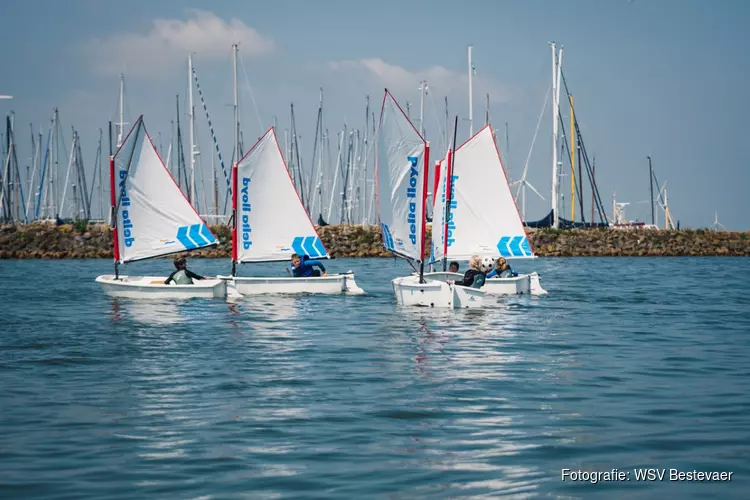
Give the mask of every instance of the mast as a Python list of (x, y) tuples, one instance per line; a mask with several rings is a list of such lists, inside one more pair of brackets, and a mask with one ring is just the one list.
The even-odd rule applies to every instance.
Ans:
[(59, 127), (60, 129), (59, 121), (59, 112), (58, 108), (55, 108), (54, 113), (54, 127), (52, 139), (53, 139), (53, 147), (52, 152), (54, 159), (54, 168), (53, 175), (50, 175), (52, 198), (53, 204), (52, 202), (53, 215), (56, 219), (59, 215), (57, 201), (57, 192), (59, 184)]
[(452, 194), (452, 182), (455, 158), (455, 150), (457, 135), (458, 115), (456, 115), (454, 125), (453, 144), (449, 145), (448, 158), (448, 162), (446, 170), (446, 184), (445, 219), (443, 237), (443, 272), (445, 272), (447, 268), (447, 258), (448, 236), (449, 224), (451, 216)]
[(424, 120), (424, 97), (426, 93), (427, 89), (427, 81), (423, 80), (420, 84), (419, 90), (420, 92), (420, 133), (424, 138), (425, 134), (425, 128), (423, 124)]
[[(320, 128), (319, 144), (317, 148), (318, 150), (317, 179), (317, 193), (318, 202), (320, 206), (318, 212), (319, 217), (322, 216), (322, 205), (323, 203), (322, 196), (323, 164), (324, 142), (326, 134), (323, 121), (323, 88), (320, 86), (320, 112), (319, 116)], [(313, 203), (311, 209), (315, 211), (315, 198), (313, 198)], [(315, 159), (313, 156), (313, 163)]]
[[(363, 193), (364, 199), (362, 211), (364, 225), (369, 225), (369, 214), (367, 210), (368, 204), (368, 198), (367, 179), (368, 169), (369, 151), (370, 145), (369, 140), (369, 132), (370, 98), (367, 94), (366, 99), (365, 126), (364, 134), (365, 148), (364, 168), (363, 185), (364, 186)], [(329, 163), (330, 161), (330, 145), (329, 147)]]
[[(468, 45), (468, 73), (469, 95), (469, 137), (473, 136), (473, 71), (474, 69), (472, 61), (472, 45)], [(455, 142), (454, 147), (455, 149)]]
[(11, 125), (10, 116), (6, 116), (6, 129), (7, 133), (4, 142), (7, 142), (7, 155), (4, 164), (2, 178), (0, 184), (0, 205), (2, 208), (2, 221), (11, 222), (12, 218), (11, 182), (9, 182), (11, 170), (10, 166), (11, 160)]
[(121, 147), (123, 137), (124, 119), (124, 74), (120, 73), (120, 78), (119, 104), (119, 127), (117, 139), (117, 148)]
[(337, 158), (336, 163), (334, 169), (334, 174), (333, 183), (331, 188), (330, 197), (327, 214), (327, 220), (330, 224), (331, 218), (336, 187), (338, 180), (341, 163), (343, 144), (345, 134), (345, 130), (337, 134), (338, 142), (338, 147)]
[(654, 206), (653, 183), (653, 174), (651, 158), (652, 157), (648, 156), (647, 157), (649, 164), (649, 168), (650, 190), (650, 201), (651, 213), (652, 225), (655, 225), (655, 213)]
[(574, 130), (575, 130), (574, 103), (573, 96), (569, 95), (570, 111), (570, 133), (572, 137), (570, 142), (572, 147), (570, 148), (571, 162), (571, 221), (575, 223), (575, 186), (576, 182), (575, 171), (575, 159), (576, 143), (577, 143)]
[(559, 57), (556, 53), (556, 43), (551, 42), (553, 63), (552, 65), (553, 87), (552, 89), (553, 97), (552, 115), (553, 119), (553, 148), (552, 152), (553, 156), (552, 174), (552, 194), (553, 228), (559, 228), (558, 197), (557, 191), (558, 189), (558, 154), (557, 147), (559, 120), (558, 121), (559, 108), (560, 74), (563, 51), (561, 47), (559, 53)]
[(189, 150), (190, 170), (189, 193), (188, 198), (190, 203), (193, 204), (196, 202), (195, 195), (195, 161), (194, 138), (194, 113), (193, 104), (192, 81), (192, 54), (188, 54), (188, 106), (189, 128)]
[[(576, 130), (575, 139), (577, 147), (578, 167), (578, 172), (579, 192), (580, 200), (579, 198), (581, 217), (581, 222), (585, 224), (584, 213), (584, 205), (583, 182), (583, 174), (582, 170), (583, 164), (582, 157), (581, 136), (579, 130)], [(591, 221), (593, 224), (593, 219)]]
[(489, 105), (490, 97), (488, 92), (486, 95), (485, 118), (485, 126), (489, 125)]
[(425, 146), (424, 161), (424, 165), (422, 193), (421, 230), (420, 267), (420, 283), (425, 283), (424, 276), (425, 247), (426, 239), (426, 220), (427, 196), (429, 181), (429, 159), (430, 143), (426, 142)]
[(595, 155), (593, 155), (592, 170), (592, 196), (591, 219), (592, 226), (594, 222), (595, 200)]
[[(102, 219), (104, 219), (104, 187), (102, 165), (102, 140), (103, 132), (101, 128), (99, 130), (99, 138), (97, 151), (96, 156), (96, 160), (98, 164), (99, 188), (100, 193), (99, 206), (99, 213)], [(92, 194), (93, 192), (93, 186), (92, 188)]]
[(179, 98), (178, 93), (176, 96), (177, 125), (177, 143), (176, 141), (177, 149), (176, 155), (177, 157), (177, 178), (178, 186), (182, 191), (182, 176), (181, 165), (182, 141), (180, 125)]
[(315, 209), (316, 194), (318, 185), (313, 186), (313, 183), (317, 181), (321, 163), (320, 158), (316, 169), (316, 153), (322, 154), (322, 133), (323, 135), (322, 124), (323, 96), (323, 90), (321, 86), (319, 89), (319, 105), (316, 122), (315, 134), (313, 144), (313, 151), (311, 163), (311, 174), (306, 192), (310, 193), (310, 199), (308, 199), (308, 203), (305, 207), (310, 215)]
[(234, 116), (234, 142), (233, 146), (234, 150), (233, 157), (234, 160), (232, 168), (232, 218), (233, 222), (232, 229), (232, 276), (236, 276), (236, 264), (238, 256), (238, 251), (237, 230), (239, 223), (237, 219), (237, 190), (238, 184), (237, 180), (238, 172), (238, 164), (240, 160), (239, 129), (238, 98), (237, 71), (237, 60), (238, 44), (232, 45), (233, 53), (233, 71), (234, 93), (234, 102), (233, 106)]
[(36, 137), (33, 128), (33, 124), (30, 124), (31, 139), (32, 155), (31, 159), (32, 165), (32, 169), (31, 173), (28, 173), (29, 169), (27, 165), (28, 190), (28, 196), (26, 200), (25, 211), (24, 211), (26, 220), (29, 221), (29, 213), (33, 196), (33, 180), (36, 173), (37, 164), (38, 148), (36, 141)]
[(211, 159), (212, 178), (214, 214), (216, 218), (217, 223), (219, 219), (218, 200), (218, 186), (216, 173), (215, 162), (215, 155), (212, 154)]
[(449, 147), (448, 138), (449, 120), (448, 99), (446, 95), (444, 99), (445, 105), (445, 124), (443, 142), (446, 148), (446, 152)]
[(115, 186), (115, 175), (113, 149), (112, 138), (112, 123), (110, 120), (109, 125), (109, 154), (110, 176), (110, 225), (113, 235), (113, 251), (115, 274), (115, 280), (119, 279), (119, 273), (118, 269), (120, 257), (119, 252), (119, 239), (117, 223)]

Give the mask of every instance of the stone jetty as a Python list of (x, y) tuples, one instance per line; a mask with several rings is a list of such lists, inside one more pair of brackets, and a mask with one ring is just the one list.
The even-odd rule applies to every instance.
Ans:
[[(750, 232), (698, 230), (610, 229), (580, 229), (576, 230), (529, 230), (529, 240), (536, 254), (541, 257), (598, 256), (750, 256)], [(88, 224), (79, 221), (72, 225), (57, 225), (45, 223), (0, 226), (0, 259), (41, 259), (112, 258), (112, 232), (106, 224)], [(317, 228), (322, 240), (332, 257), (388, 257), (393, 255), (383, 249), (379, 226), (337, 225)], [(229, 258), (231, 250), (231, 229), (226, 226), (211, 226), (212, 230), (220, 242), (219, 246), (190, 252), (192, 257)]]

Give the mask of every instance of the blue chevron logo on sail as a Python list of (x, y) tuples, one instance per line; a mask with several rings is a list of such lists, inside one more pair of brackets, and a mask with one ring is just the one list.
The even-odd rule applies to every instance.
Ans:
[(512, 237), (508, 236), (504, 236), (497, 242), (497, 249), (502, 257), (532, 257), (533, 255), (528, 240), (526, 236), (518, 236)]
[(207, 246), (216, 243), (216, 239), (205, 224), (200, 223), (187, 226), (182, 226), (178, 229), (176, 239), (188, 250)]
[(291, 246), (294, 253), (301, 255), (305, 255), (312, 258), (321, 257), (325, 257), (327, 253), (319, 237), (315, 236), (311, 236), (303, 237), (299, 236), (294, 238)]

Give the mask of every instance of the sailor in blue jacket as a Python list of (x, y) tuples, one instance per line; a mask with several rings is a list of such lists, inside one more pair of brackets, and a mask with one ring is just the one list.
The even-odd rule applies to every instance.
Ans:
[(510, 266), (507, 262), (505, 258), (499, 257), (495, 264), (495, 268), (491, 272), (487, 274), (487, 278), (505, 278), (517, 276), (519, 274), (512, 270)]
[[(309, 257), (304, 255), (300, 257), (297, 253), (291, 255), (291, 266), (293, 277), (320, 277), (322, 271), (322, 277), (327, 275), (324, 265), (320, 262), (321, 261), (309, 259)], [(321, 270), (313, 269), (313, 266), (317, 266)]]

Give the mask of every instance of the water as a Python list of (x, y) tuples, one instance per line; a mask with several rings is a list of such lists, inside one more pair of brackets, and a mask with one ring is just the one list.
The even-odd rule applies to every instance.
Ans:
[[(400, 310), (388, 282), (408, 269), (400, 260), (331, 260), (331, 271), (355, 270), (358, 284), (370, 294), (362, 297), (257, 297), (237, 306), (210, 300), (151, 303), (107, 298), (93, 281), (96, 275), (111, 272), (111, 261), (0, 261), (0, 498), (107, 499), (360, 498), (550, 497), (581, 498), (747, 498), (750, 442), (750, 260), (729, 258), (539, 259), (534, 263), (550, 296), (510, 298), (485, 311)], [(731, 482), (705, 483), (668, 481), (636, 482), (634, 467), (734, 472)], [(630, 482), (561, 482), (562, 468), (602, 471), (614, 468), (630, 472)], [(192, 259), (189, 267), (200, 274), (227, 273), (228, 261)], [(172, 262), (161, 260), (134, 264), (129, 272), (165, 274)], [(279, 263), (268, 270), (284, 276)]]

